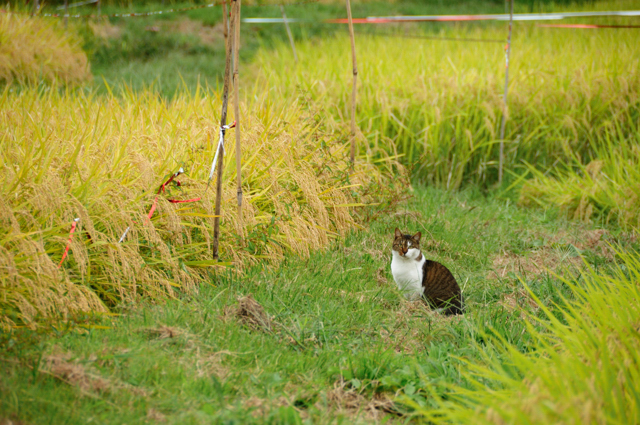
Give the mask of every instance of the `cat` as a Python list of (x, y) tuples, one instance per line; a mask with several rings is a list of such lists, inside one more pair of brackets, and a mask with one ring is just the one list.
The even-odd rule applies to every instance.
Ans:
[(417, 300), (422, 297), (428, 304), (447, 315), (463, 314), (464, 310), (462, 293), (459, 286), (451, 272), (443, 265), (437, 262), (425, 259), (421, 252), (420, 247), (421, 231), (413, 235), (405, 235), (396, 227), (392, 251), (391, 271), (397, 286), (408, 300)]

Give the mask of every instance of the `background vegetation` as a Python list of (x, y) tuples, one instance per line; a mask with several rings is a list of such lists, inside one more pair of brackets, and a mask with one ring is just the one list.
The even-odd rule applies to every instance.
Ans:
[(86, 54), (82, 49), (82, 41), (75, 33), (64, 31), (59, 22), (40, 19), (31, 19), (23, 13), (6, 13), (0, 13), (0, 83), (16, 81), (22, 83), (38, 84), (40, 82), (51, 83), (60, 82), (72, 85), (84, 83), (92, 79)]

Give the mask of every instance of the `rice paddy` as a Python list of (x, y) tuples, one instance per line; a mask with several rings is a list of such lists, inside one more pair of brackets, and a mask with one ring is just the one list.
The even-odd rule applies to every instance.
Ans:
[[(242, 28), (240, 116), (227, 119), (240, 122), (244, 207), (237, 213), (234, 129), (226, 130), (219, 260), (212, 258), (215, 182), (208, 178), (218, 145), (221, 102), (219, 65), (224, 48), (219, 7), (188, 12), (188, 18), (165, 16), (143, 20), (107, 19), (63, 27), (60, 22), (21, 14), (0, 14), (0, 51), (0, 137), (0, 266), (0, 423), (464, 423), (637, 423), (640, 419), (638, 305), (640, 198), (640, 53), (634, 30), (566, 30), (519, 22), (514, 28), (507, 110), (503, 103), (504, 55), (502, 43), (450, 41), (454, 38), (500, 40), (506, 36), (504, 23), (396, 25), (379, 30), (359, 26), (356, 36), (358, 58), (357, 157), (349, 163), (351, 68), (348, 33), (325, 24), (292, 24), (299, 60), (296, 64), (282, 29)], [(424, 233), (424, 255), (449, 267), (463, 290), (468, 312), (451, 319), (402, 298), (388, 269), (393, 228)], [(427, 13), (423, 3), (355, 2), (354, 16)], [(515, 5), (525, 11), (634, 9), (633, 1)], [(342, 2), (287, 7), (289, 18), (330, 17), (345, 11)], [(430, 5), (432, 13), (502, 12), (502, 3)], [(506, 113), (505, 182), (498, 183), (499, 125)], [(276, 17), (279, 10), (248, 4), (247, 11)], [(105, 2), (103, 12), (128, 10), (132, 7)], [(598, 18), (597, 23), (629, 24), (629, 18)]]

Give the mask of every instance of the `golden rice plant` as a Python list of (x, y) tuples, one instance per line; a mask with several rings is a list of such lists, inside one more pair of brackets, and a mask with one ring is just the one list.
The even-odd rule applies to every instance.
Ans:
[[(499, 126), (504, 113), (503, 102), (505, 60), (503, 44), (416, 38), (404, 38), (405, 34), (448, 38), (505, 40), (507, 31), (505, 23), (465, 23), (461, 24), (439, 24), (439, 30), (423, 31), (417, 23), (401, 26), (360, 26), (357, 35), (359, 77), (357, 118), (362, 134), (360, 145), (362, 152), (371, 147), (380, 147), (389, 153), (403, 155), (402, 161), (413, 168), (413, 177), (444, 187), (456, 188), (465, 183), (492, 184), (497, 180)], [(577, 30), (537, 27), (535, 23), (517, 22), (514, 26), (510, 72), (509, 105), (506, 138), (506, 167), (514, 171), (526, 161), (542, 170), (577, 157), (585, 164), (596, 158), (595, 147), (605, 145), (608, 138), (617, 137), (609, 123), (616, 122), (623, 134), (634, 129), (640, 109), (640, 45), (634, 30)], [(294, 68), (290, 48), (284, 43), (273, 51), (258, 52), (253, 74), (263, 78), (284, 97), (294, 96), (301, 91), (323, 104), (330, 119), (343, 124), (349, 120), (350, 60), (349, 40), (346, 31), (342, 35), (296, 44), (300, 61)], [(593, 8), (633, 8), (633, 1), (598, 3)], [(629, 24), (628, 18), (598, 19), (599, 23)], [(367, 35), (368, 30), (380, 35)]]
[(576, 297), (554, 313), (539, 302), (545, 319), (530, 318), (539, 324), (539, 328), (528, 323), (527, 330), (533, 338), (531, 350), (523, 353), (505, 340), (494, 340), (480, 351), (486, 354), (482, 360), (470, 362), (460, 370), (468, 384), (465, 388), (454, 386), (445, 398), (435, 396), (437, 409), (428, 410), (413, 403), (417, 414), (433, 423), (519, 424), (630, 424), (640, 422), (640, 306), (640, 258), (637, 252), (618, 251), (619, 262), (608, 274), (590, 268), (580, 276), (564, 280)]
[[(560, 207), (569, 217), (587, 221), (598, 220), (608, 222), (612, 221), (625, 228), (640, 230), (640, 126), (632, 133), (617, 133), (617, 138), (610, 138), (607, 143), (593, 147), (596, 159), (585, 164), (577, 157), (549, 170), (543, 171), (528, 163), (528, 168), (534, 178), (525, 180), (520, 195), (520, 204), (526, 206), (536, 206), (546, 208), (552, 206)], [(640, 125), (640, 121), (636, 120), (636, 126)]]
[(78, 84), (91, 79), (90, 67), (86, 56), (81, 47), (81, 43), (74, 32), (64, 30), (56, 20), (47, 19), (36, 16), (32, 17), (18, 10), (8, 11), (11, 13), (0, 13), (0, 82), (38, 83), (44, 81), (51, 83), (56, 82), (62, 82), (68, 84)]
[[(43, 317), (65, 317), (77, 311), (103, 311), (118, 303), (175, 295), (175, 291), (194, 292), (224, 266), (240, 270), (248, 264), (280, 260), (286, 252), (306, 256), (310, 250), (325, 246), (332, 238), (356, 226), (358, 206), (380, 201), (380, 187), (395, 187), (376, 167), (359, 159), (352, 169), (345, 148), (346, 138), (326, 127), (296, 101), (278, 105), (263, 96), (241, 108), (243, 155), (242, 169), (245, 200), (240, 221), (236, 214), (235, 143), (226, 143), (220, 247), (221, 263), (212, 260), (212, 233), (214, 217), (214, 184), (207, 185), (212, 160), (218, 143), (218, 126), (221, 103), (218, 93), (200, 90), (166, 101), (150, 91), (137, 94), (98, 97), (84, 91), (27, 88), (17, 93), (5, 88), (0, 99), (0, 157), (5, 168), (1, 176), (0, 237), (1, 287), (1, 325), (33, 324)], [(146, 219), (161, 184), (182, 167), (185, 172), (158, 197), (157, 209), (151, 220)], [(58, 270), (73, 219), (80, 218), (67, 259)], [(201, 202), (173, 204), (166, 199), (190, 199), (202, 196)], [(130, 230), (122, 244), (118, 241), (129, 226)]]

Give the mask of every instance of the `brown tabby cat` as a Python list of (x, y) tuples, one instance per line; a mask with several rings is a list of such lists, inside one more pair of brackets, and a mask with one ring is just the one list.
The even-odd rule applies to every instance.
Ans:
[(395, 281), (399, 289), (404, 293), (405, 297), (411, 300), (416, 300), (422, 297), (432, 306), (448, 315), (463, 314), (464, 309), (462, 296), (460, 288), (451, 272), (444, 266), (437, 262), (425, 259), (420, 250), (420, 244), (421, 232), (411, 235), (405, 235), (396, 227), (392, 253), (391, 270)]

